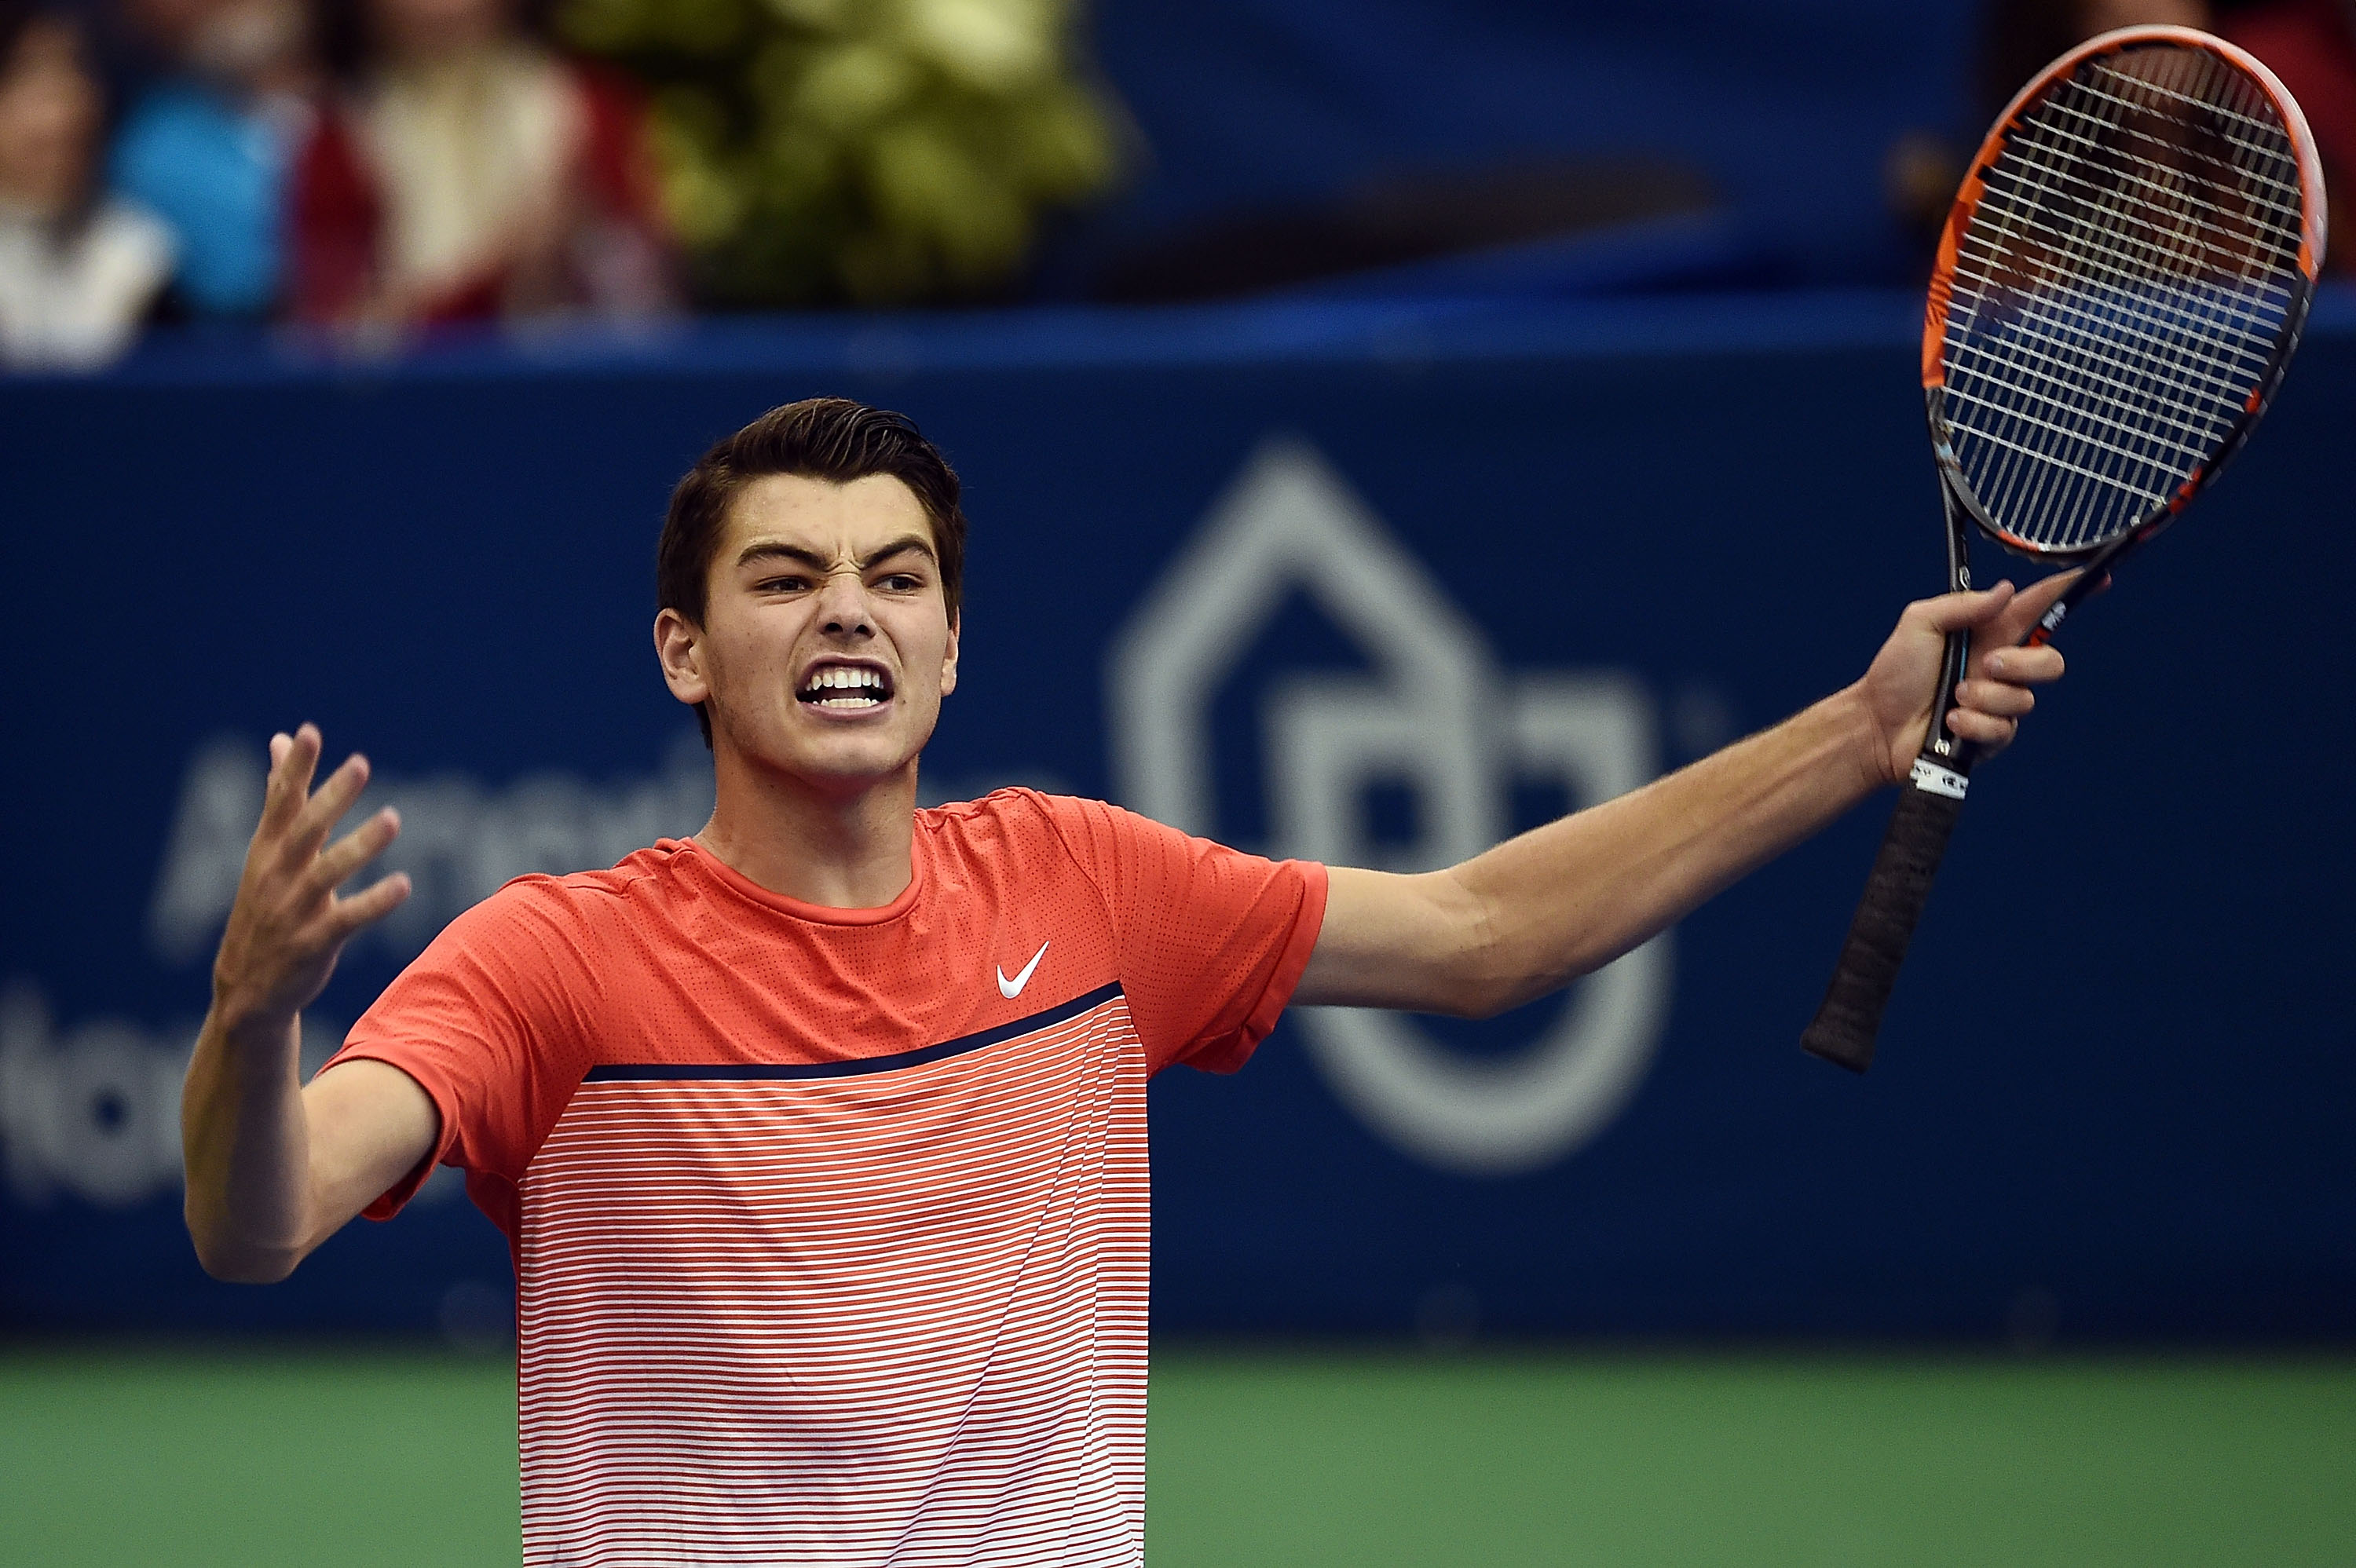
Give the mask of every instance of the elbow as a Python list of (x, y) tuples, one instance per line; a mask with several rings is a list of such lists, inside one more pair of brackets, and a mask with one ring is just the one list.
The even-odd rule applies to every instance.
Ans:
[(1422, 1009), (1451, 1018), (1476, 1021), (1490, 1019), (1530, 998), (1525, 977), (1518, 974), (1515, 957), (1501, 928), (1500, 912), (1494, 903), (1466, 885), (1455, 872), (1444, 873), (1458, 901), (1444, 924), (1456, 936), (1451, 949), (1430, 976), (1433, 983)]
[(1509, 942), (1489, 935), (1463, 955), (1445, 990), (1444, 1005), (1435, 1009), (1448, 1016), (1478, 1021), (1489, 1019), (1556, 994), (1619, 956), (1617, 952), (1600, 951), (1590, 943), (1583, 942), (1543, 948), (1526, 941)]
[(291, 1275), (294, 1266), (292, 1261), (241, 1259), (219, 1265), (207, 1264), (207, 1272), (213, 1278), (226, 1283), (248, 1285), (270, 1285), (279, 1283)]
[(1467, 1003), (1450, 1016), (1474, 1021), (1488, 1021), (1521, 1005), (1519, 1000), (1505, 993), (1491, 993)]
[(290, 1276), (300, 1261), (300, 1254), (290, 1250), (230, 1247), (199, 1242), (196, 1249), (199, 1264), (209, 1277), (226, 1283), (257, 1285), (276, 1284)]
[(1548, 987), (1532, 984), (1526, 977), (1495, 973), (1474, 973), (1459, 976), (1440, 988), (1426, 1009), (1445, 1017), (1480, 1022), (1491, 1019), (1544, 994)]
[(221, 1234), (192, 1212), (185, 1217), (198, 1264), (209, 1277), (227, 1283), (263, 1285), (278, 1283), (290, 1276), (310, 1249), (293, 1246), (262, 1244)]
[(1464, 988), (1462, 994), (1451, 997), (1448, 1005), (1440, 1010), (1444, 1016), (1473, 1021), (1487, 1021), (1544, 994), (1542, 989), (1526, 990), (1496, 982)]
[(1593, 966), (1583, 944), (1568, 952), (1510, 906), (1468, 884), (1459, 869), (1433, 874), (1428, 884), (1436, 890), (1432, 907), (1437, 916), (1428, 929), (1422, 962), (1410, 966), (1415, 977), (1405, 988), (1412, 999), (1389, 1004), (1472, 1022), (1490, 1019), (1559, 990)]
[(1488, 1020), (1562, 990), (1598, 965), (1582, 963), (1565, 970), (1539, 970), (1512, 965), (1481, 966), (1450, 985), (1433, 1010), (1446, 1016), (1475, 1021)]

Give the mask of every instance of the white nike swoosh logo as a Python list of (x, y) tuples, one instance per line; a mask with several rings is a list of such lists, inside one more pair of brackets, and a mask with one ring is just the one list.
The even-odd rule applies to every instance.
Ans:
[(1010, 981), (1005, 976), (1001, 967), (996, 968), (996, 979), (1002, 997), (1009, 999), (1016, 998), (1027, 985), (1049, 945), (1049, 942), (1043, 942), (1042, 946), (1013, 980)]

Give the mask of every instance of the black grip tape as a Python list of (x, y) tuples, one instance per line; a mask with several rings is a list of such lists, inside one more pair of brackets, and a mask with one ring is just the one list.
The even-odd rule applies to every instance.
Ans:
[(1870, 1065), (1883, 1013), (1964, 802), (1955, 796), (1916, 785), (1905, 789), (1893, 815), (1850, 927), (1837, 969), (1815, 1017), (1801, 1037), (1804, 1048), (1813, 1054), (1861, 1073)]

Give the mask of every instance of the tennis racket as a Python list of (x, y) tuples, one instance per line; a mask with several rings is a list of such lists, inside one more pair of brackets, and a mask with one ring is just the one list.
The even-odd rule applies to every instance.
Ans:
[[(2018, 555), (2083, 570), (2026, 639), (2040, 645), (2126, 558), (2172, 521), (2244, 443), (2268, 405), (2296, 346), (2324, 251), (2326, 210), (2319, 156), (2298, 106), (2264, 65), (2227, 42), (2191, 29), (2147, 26), (2103, 34), (2057, 59), (2008, 105), (1975, 157), (1946, 223), (1930, 284), (1922, 358), (1929, 427), (1944, 506), (1951, 589), (1970, 589), (1969, 533), (1976, 528)], [(1806, 1051), (1860, 1072), (1870, 1063), (1883, 1012), (1965, 795), (1975, 749), (1945, 729), (1969, 642), (1950, 635), (1926, 741), (1892, 817), (1822, 1006), (1802, 1038)]]

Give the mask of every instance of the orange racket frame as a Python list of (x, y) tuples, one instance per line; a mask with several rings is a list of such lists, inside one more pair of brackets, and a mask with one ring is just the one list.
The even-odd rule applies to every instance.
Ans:
[[(1972, 161), (1943, 232), (1928, 294), (1922, 352), (1922, 384), (1946, 519), (1950, 589), (1971, 588), (1967, 538), (1975, 526), (2017, 554), (2084, 568), (2023, 640), (2043, 645), (2085, 596), (2104, 584), (2122, 560), (2164, 528), (2243, 445), (2276, 391), (2297, 341), (2323, 258), (2328, 221), (2318, 150), (2301, 111), (2279, 80), (2249, 53), (2205, 33), (2172, 26), (2119, 28), (2089, 40), (2057, 59), (2007, 105)], [(2208, 52), (2254, 82), (2278, 113), (2297, 167), (2300, 213), (2295, 268), (2303, 283), (2290, 286), (2274, 344), (2230, 427), (2200, 449), (2205, 455), (2130, 525), (2064, 549), (2029, 538), (1990, 511), (1965, 473), (1945, 413), (1950, 319), (1964, 239), (1988, 194), (1987, 178), (2034, 108), (2069, 83), (2090, 59), (2161, 46)], [(1947, 730), (1947, 719), (1969, 657), (1968, 640), (1960, 634), (1950, 636), (1926, 738), (1891, 821), (1823, 1002), (1801, 1041), (1810, 1052), (1861, 1073), (1871, 1061), (1884, 1010), (1964, 799), (1975, 748)]]

